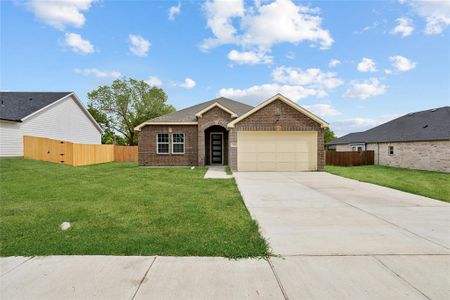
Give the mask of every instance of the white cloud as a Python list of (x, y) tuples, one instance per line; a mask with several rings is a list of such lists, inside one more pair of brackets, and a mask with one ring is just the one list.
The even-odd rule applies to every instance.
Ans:
[(312, 105), (303, 105), (303, 107), (304, 107), (312, 112), (317, 115), (321, 117), (334, 116), (340, 115), (340, 112), (330, 104), (314, 104)]
[(190, 89), (196, 86), (196, 82), (193, 79), (189, 78), (185, 78), (184, 82), (182, 83), (176, 84), (178, 83), (172, 84), (175, 86), (184, 88), (189, 89)]
[(287, 97), (294, 101), (308, 97), (313, 96), (317, 96), (318, 92), (313, 89), (306, 88), (302, 86), (282, 85), (274, 83), (269, 84), (257, 85), (244, 89), (224, 88), (219, 90), (219, 96), (227, 97), (233, 99), (238, 99), (246, 101), (252, 103), (257, 103), (270, 97), (277, 93), (281, 93)]
[(341, 62), (341, 61), (337, 59), (334, 59), (330, 60), (330, 61), (328, 65), (329, 68), (333, 68), (342, 63)]
[(255, 85), (248, 88), (241, 89), (231, 88), (222, 88), (219, 92), (219, 96), (221, 96), (251, 101), (256, 101), (269, 98), (277, 93), (282, 93), (294, 101), (309, 97), (322, 97), (327, 96), (327, 90), (333, 89), (343, 84), (342, 80), (338, 78), (336, 73), (328, 72), (323, 72), (319, 69), (315, 68), (311, 68), (304, 70), (297, 68), (281, 66), (272, 71), (272, 77), (273, 82), (259, 85)]
[(412, 61), (405, 57), (401, 56), (392, 56), (389, 58), (392, 63), (392, 66), (397, 70), (401, 72), (406, 72), (411, 70), (415, 68), (417, 64), (417, 63)]
[(179, 2), (177, 6), (172, 6), (169, 8), (168, 15), (168, 19), (172, 21), (175, 20), (175, 16), (179, 14), (180, 14), (181, 10), (181, 3)]
[(413, 23), (412, 19), (408, 18), (399, 18), (395, 21), (397, 21), (397, 26), (391, 30), (390, 34), (399, 34), (403, 37), (407, 37), (407, 36), (411, 35), (414, 30)]
[(409, 2), (409, 4), (412, 8), (415, 13), (424, 18), (426, 22), (426, 26), (423, 33), (430, 35), (442, 33), (450, 24), (450, 1), (446, 0), (432, 0), (428, 1), (420, 0), (414, 0)]
[(392, 74), (392, 70), (388, 69), (386, 69), (384, 70), (385, 74), (389, 74), (387, 75)]
[(351, 87), (344, 93), (343, 97), (348, 98), (353, 98), (366, 99), (370, 97), (381, 95), (385, 93), (387, 89), (387, 86), (380, 83), (380, 81), (376, 78), (371, 78), (371, 79), (360, 82), (354, 80), (350, 82)]
[(158, 77), (154, 76), (150, 76), (149, 79), (145, 80), (146, 83), (153, 87), (158, 87), (162, 86), (163, 83), (162, 82)]
[(383, 121), (378, 119), (366, 118), (359, 117), (357, 118), (353, 118), (340, 120), (332, 122), (330, 126), (338, 137), (345, 135), (349, 133), (358, 132), (364, 131), (379, 125), (383, 123)]
[(92, 4), (95, 0), (66, 0), (62, 1), (50, 0), (30, 0), (27, 4), (30, 10), (32, 10), (36, 17), (57, 29), (62, 30), (69, 25), (79, 28), (83, 26), (85, 22), (85, 17), (83, 13), (89, 10)]
[(377, 71), (376, 66), (376, 64), (372, 59), (368, 58), (363, 58), (361, 62), (359, 62), (357, 66), (357, 70), (360, 72), (375, 72)]
[(82, 38), (80, 34), (72, 33), (66, 33), (65, 36), (65, 45), (71, 47), (72, 51), (76, 53), (87, 54), (92, 53), (95, 51), (94, 47), (89, 41)]
[(207, 25), (211, 30), (215, 38), (211, 38), (204, 40), (201, 46), (202, 50), (207, 50), (213, 47), (223, 44), (230, 44), (237, 43), (238, 39), (235, 35), (237, 31), (232, 23), (232, 18), (243, 16), (245, 10), (243, 0), (233, 0), (223, 1), (217, 0), (219, 1), (206, 1), (203, 8), (207, 16)]
[(249, 65), (258, 64), (268, 64), (272, 63), (272, 61), (273, 57), (269, 56), (267, 56), (264, 52), (260, 52), (246, 51), (242, 52), (235, 50), (231, 50), (228, 54), (228, 59), (238, 64), (251, 64)]
[[(302, 5), (297, 5), (290, 0), (276, 0), (270, 3), (263, 4), (259, 1), (255, 1), (255, 5), (246, 9), (242, 0), (223, 1), (221, 0), (210, 0), (205, 3), (204, 8), (208, 19), (207, 24), (211, 30), (214, 37), (204, 40), (201, 47), (204, 51), (220, 45), (231, 44), (242, 46), (248, 49), (253, 47), (262, 50), (269, 50), (275, 43), (292, 43), (297, 44), (306, 41), (319, 44), (322, 49), (328, 48), (332, 45), (333, 40), (329, 32), (321, 28), (322, 18), (317, 15), (317, 9), (313, 9)], [(232, 22), (239, 18), (239, 26), (235, 26)]]
[(92, 75), (98, 78), (119, 78), (121, 75), (121, 73), (117, 71), (104, 71), (94, 68), (90, 68), (78, 69), (79, 68), (75, 69), (75, 72), (83, 75), (84, 76), (88, 76)]
[(275, 82), (283, 83), (287, 84), (309, 86), (322, 90), (323, 89), (333, 89), (339, 86), (343, 83), (338, 77), (337, 79), (337, 74), (332, 72), (323, 72), (317, 68), (311, 68), (304, 70), (296, 68), (282, 66), (275, 69), (272, 73), (272, 77)]
[(400, 115), (383, 115), (376, 118), (369, 118), (361, 117), (351, 118), (339, 120), (332, 122), (330, 126), (336, 134), (339, 137), (349, 133), (355, 132), (359, 132), (364, 131), (377, 126), (384, 123), (396, 118)]
[(137, 56), (142, 57), (146, 56), (149, 50), (151, 43), (147, 40), (140, 36), (139, 35), (129, 34), (129, 38), (131, 45), (129, 46), (129, 50), (134, 54)]

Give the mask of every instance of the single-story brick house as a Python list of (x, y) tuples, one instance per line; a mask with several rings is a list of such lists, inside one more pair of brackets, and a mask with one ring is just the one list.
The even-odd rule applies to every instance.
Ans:
[(410, 113), (398, 118), (363, 132), (350, 133), (326, 144), (327, 148), (331, 147), (335, 147), (336, 151), (358, 151), (373, 150), (375, 154), (375, 164), (415, 169), (450, 172), (450, 106), (443, 107)]
[(134, 129), (139, 132), (139, 166), (202, 166), (214, 164), (228, 165), (235, 171), (299, 171), (320, 170), (324, 169), (324, 129), (328, 123), (282, 95), (278, 94), (255, 107), (236, 101), (221, 97), (144, 122)]

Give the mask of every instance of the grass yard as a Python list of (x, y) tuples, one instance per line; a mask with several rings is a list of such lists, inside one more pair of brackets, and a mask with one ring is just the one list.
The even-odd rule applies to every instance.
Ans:
[[(153, 255), (246, 257), (267, 256), (269, 252), (266, 242), (259, 234), (256, 222), (252, 220), (244, 205), (234, 180), (203, 180), (206, 169), (172, 168), (142, 168), (133, 164), (113, 163), (82, 167), (73, 167), (43, 162), (18, 159), (0, 159), (0, 202), (1, 206), (0, 225), (0, 256), (67, 255)], [(65, 221), (71, 222), (72, 226), (68, 231), (59, 231), (59, 225)]]
[(436, 199), (450, 202), (450, 174), (447, 173), (415, 170), (374, 165), (368, 166), (341, 167), (337, 166), (326, 166), (325, 170), (330, 173), (353, 179), (376, 184)]

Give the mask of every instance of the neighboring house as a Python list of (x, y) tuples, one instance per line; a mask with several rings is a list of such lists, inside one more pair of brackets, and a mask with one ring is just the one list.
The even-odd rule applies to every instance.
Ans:
[(375, 164), (407, 168), (439, 171), (450, 172), (450, 106), (446, 106), (433, 109), (411, 113), (398, 118), (363, 132), (350, 133), (331, 142), (327, 143), (327, 147), (336, 147), (336, 151), (354, 151), (375, 150)]
[(229, 165), (234, 171), (289, 171), (322, 170), (324, 166), (324, 127), (329, 126), (326, 122), (282, 95), (278, 94), (255, 107), (226, 98), (219, 98), (159, 117), (143, 123), (135, 128), (139, 133), (139, 165), (146, 166), (201, 166), (214, 164)]
[(101, 139), (102, 129), (96, 122), (83, 105), (75, 94), (71, 92), (0, 92), (0, 157), (17, 156), (23, 156), (23, 136), (27, 135), (68, 141), (77, 143), (96, 144), (101, 144)]

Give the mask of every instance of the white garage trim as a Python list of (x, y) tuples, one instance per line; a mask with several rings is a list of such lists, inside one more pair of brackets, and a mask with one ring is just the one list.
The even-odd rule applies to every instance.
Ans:
[(265, 101), (259, 105), (255, 107), (243, 115), (229, 123), (228, 126), (230, 128), (234, 128), (235, 124), (246, 118), (264, 107), (277, 100), (279, 100), (283, 102), (300, 112), (307, 116), (321, 125), (322, 128), (330, 126), (326, 121), (325, 121), (294, 102), (290, 100), (286, 97), (279, 93)]
[(310, 171), (317, 170), (317, 141), (318, 131), (239, 131), (237, 134), (237, 171)]

